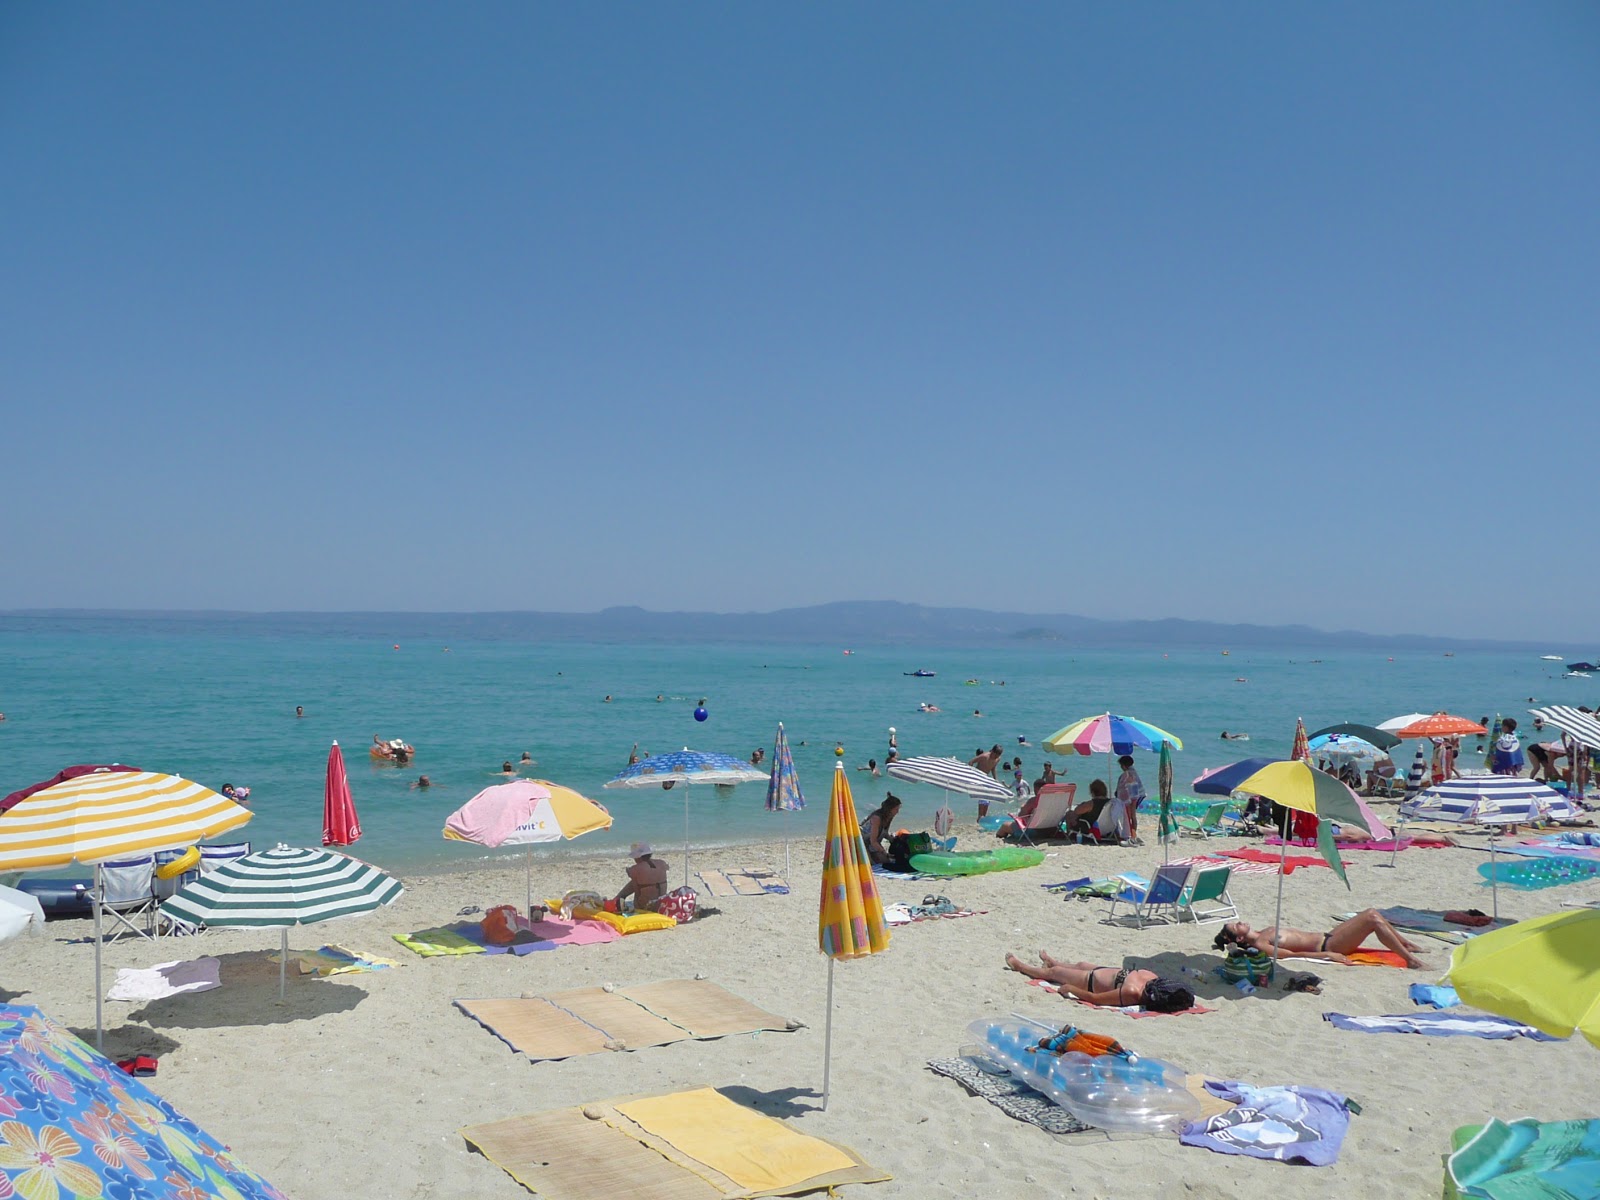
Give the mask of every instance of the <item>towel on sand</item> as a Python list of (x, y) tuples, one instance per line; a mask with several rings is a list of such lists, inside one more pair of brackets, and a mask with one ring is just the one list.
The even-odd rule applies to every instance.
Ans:
[(1235, 1109), (1186, 1125), (1180, 1134), (1181, 1144), (1207, 1148), (1218, 1152), (1313, 1165), (1331, 1165), (1336, 1161), (1350, 1121), (1343, 1096), (1318, 1088), (1291, 1086), (1257, 1088), (1235, 1081), (1206, 1081), (1206, 1091), (1236, 1103)]
[(955, 1080), (972, 1094), (985, 1099), (1012, 1118), (1032, 1124), (1052, 1134), (1061, 1135), (1088, 1132), (1093, 1128), (1072, 1116), (1070, 1112), (1009, 1073), (996, 1074), (979, 1068), (969, 1058), (928, 1060), (929, 1069)]
[[(1239, 861), (1255, 863), (1277, 869), (1281, 855), (1253, 848), (1243, 848), (1223, 852), (1222, 857)], [(1323, 858), (1305, 855), (1289, 855), (1282, 859), (1282, 870), (1285, 875), (1291, 874), (1297, 867), (1325, 867), (1330, 866)]]
[(1555, 1041), (1560, 1040), (1522, 1023), (1489, 1014), (1458, 1014), (1450, 1012), (1433, 1012), (1355, 1017), (1333, 1012), (1324, 1012), (1324, 1019), (1338, 1028), (1369, 1033), (1413, 1033), (1434, 1036), (1469, 1036), (1495, 1040), (1509, 1040), (1520, 1036), (1541, 1041)]
[[(437, 927), (420, 930), (412, 933), (392, 935), (397, 942), (424, 957), (461, 955), (485, 953), (485, 946), (464, 936), (464, 926), (456, 925), (447, 927)], [(471, 927), (482, 929), (474, 923)]]
[(1058, 994), (1079, 1004), (1102, 1011), (1114, 1011), (1136, 1018), (1189, 1015), (1198, 1015), (1217, 1011), (1198, 1004), (1191, 1008), (1170, 1013), (1147, 1011), (1137, 1005), (1119, 1006), (1104, 1006), (1071, 997), (1056, 986), (1045, 980), (1029, 980), (1030, 985)]
[[(330, 944), (313, 951), (290, 952), (300, 974), (324, 977), (340, 974), (372, 972), (402, 966), (399, 962), (352, 950), (342, 946)], [(277, 962), (280, 954), (274, 952), (268, 955), (270, 961)]]
[(214, 957), (203, 957), (196, 960), (171, 962), (157, 965), (148, 969), (120, 968), (107, 996), (107, 1000), (137, 1002), (149, 1001), (180, 994), (220, 988), (220, 960)]
[(1420, 1006), (1425, 1005), (1437, 1009), (1446, 1009), (1460, 1007), (1461, 1001), (1453, 986), (1412, 983), (1408, 990), (1408, 994), (1413, 1003)]

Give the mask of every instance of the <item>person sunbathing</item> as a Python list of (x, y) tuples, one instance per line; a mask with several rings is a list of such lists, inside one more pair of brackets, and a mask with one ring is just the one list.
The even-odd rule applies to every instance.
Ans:
[(1383, 946), (1401, 956), (1411, 969), (1425, 968), (1428, 964), (1416, 956), (1419, 947), (1403, 938), (1379, 911), (1367, 909), (1342, 922), (1326, 933), (1318, 933), (1285, 927), (1254, 930), (1245, 922), (1225, 923), (1214, 939), (1214, 949), (1224, 951), (1233, 945), (1273, 956), (1276, 942), (1276, 956), (1315, 959), (1347, 964), (1351, 963), (1350, 955), (1360, 949), (1369, 936), (1376, 936)]
[(1119, 1007), (1134, 1005), (1151, 1012), (1182, 1012), (1194, 1006), (1194, 993), (1182, 983), (1143, 969), (1106, 967), (1086, 962), (1063, 963), (1042, 949), (1039, 954), (1042, 966), (1037, 968), (1009, 953), (1005, 959), (1007, 967), (1031, 978), (1055, 984), (1062, 994), (1097, 1005)]
[(634, 906), (637, 911), (654, 910), (662, 897), (666, 894), (668, 869), (665, 861), (654, 857), (652, 848), (648, 843), (636, 842), (631, 847), (629, 852), (633, 862), (627, 869), (628, 881), (614, 898), (619, 907), (631, 895), (634, 899)]

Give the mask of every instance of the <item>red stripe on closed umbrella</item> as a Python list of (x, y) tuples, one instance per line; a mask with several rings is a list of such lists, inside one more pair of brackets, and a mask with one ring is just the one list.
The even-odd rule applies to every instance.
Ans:
[(362, 832), (349, 787), (343, 758), (337, 740), (331, 746), (327, 765), (322, 842), (324, 846), (349, 846), (361, 837)]

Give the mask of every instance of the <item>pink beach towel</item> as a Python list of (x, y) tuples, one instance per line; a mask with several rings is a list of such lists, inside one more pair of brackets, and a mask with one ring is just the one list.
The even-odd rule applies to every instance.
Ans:
[(1115, 1011), (1136, 1019), (1152, 1017), (1208, 1014), (1216, 1010), (1196, 1004), (1191, 1008), (1170, 1013), (1149, 1011), (1143, 1009), (1136, 1005), (1122, 1006), (1103, 1006), (1073, 997), (1061, 992), (1058, 987), (1044, 980), (1029, 980), (1030, 985), (1060, 995), (1081, 1005), (1103, 1011)]
[(518, 933), (525, 931), (541, 941), (546, 941), (559, 945), (580, 945), (604, 943), (618, 940), (623, 936), (616, 928), (604, 922), (588, 920), (566, 921), (552, 916), (539, 921), (518, 920)]

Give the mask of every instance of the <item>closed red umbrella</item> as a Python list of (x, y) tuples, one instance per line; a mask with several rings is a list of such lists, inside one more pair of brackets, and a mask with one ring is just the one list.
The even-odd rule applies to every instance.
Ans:
[(348, 784), (344, 762), (338, 743), (334, 741), (331, 747), (327, 765), (322, 842), (324, 846), (348, 846), (358, 840), (362, 833)]

